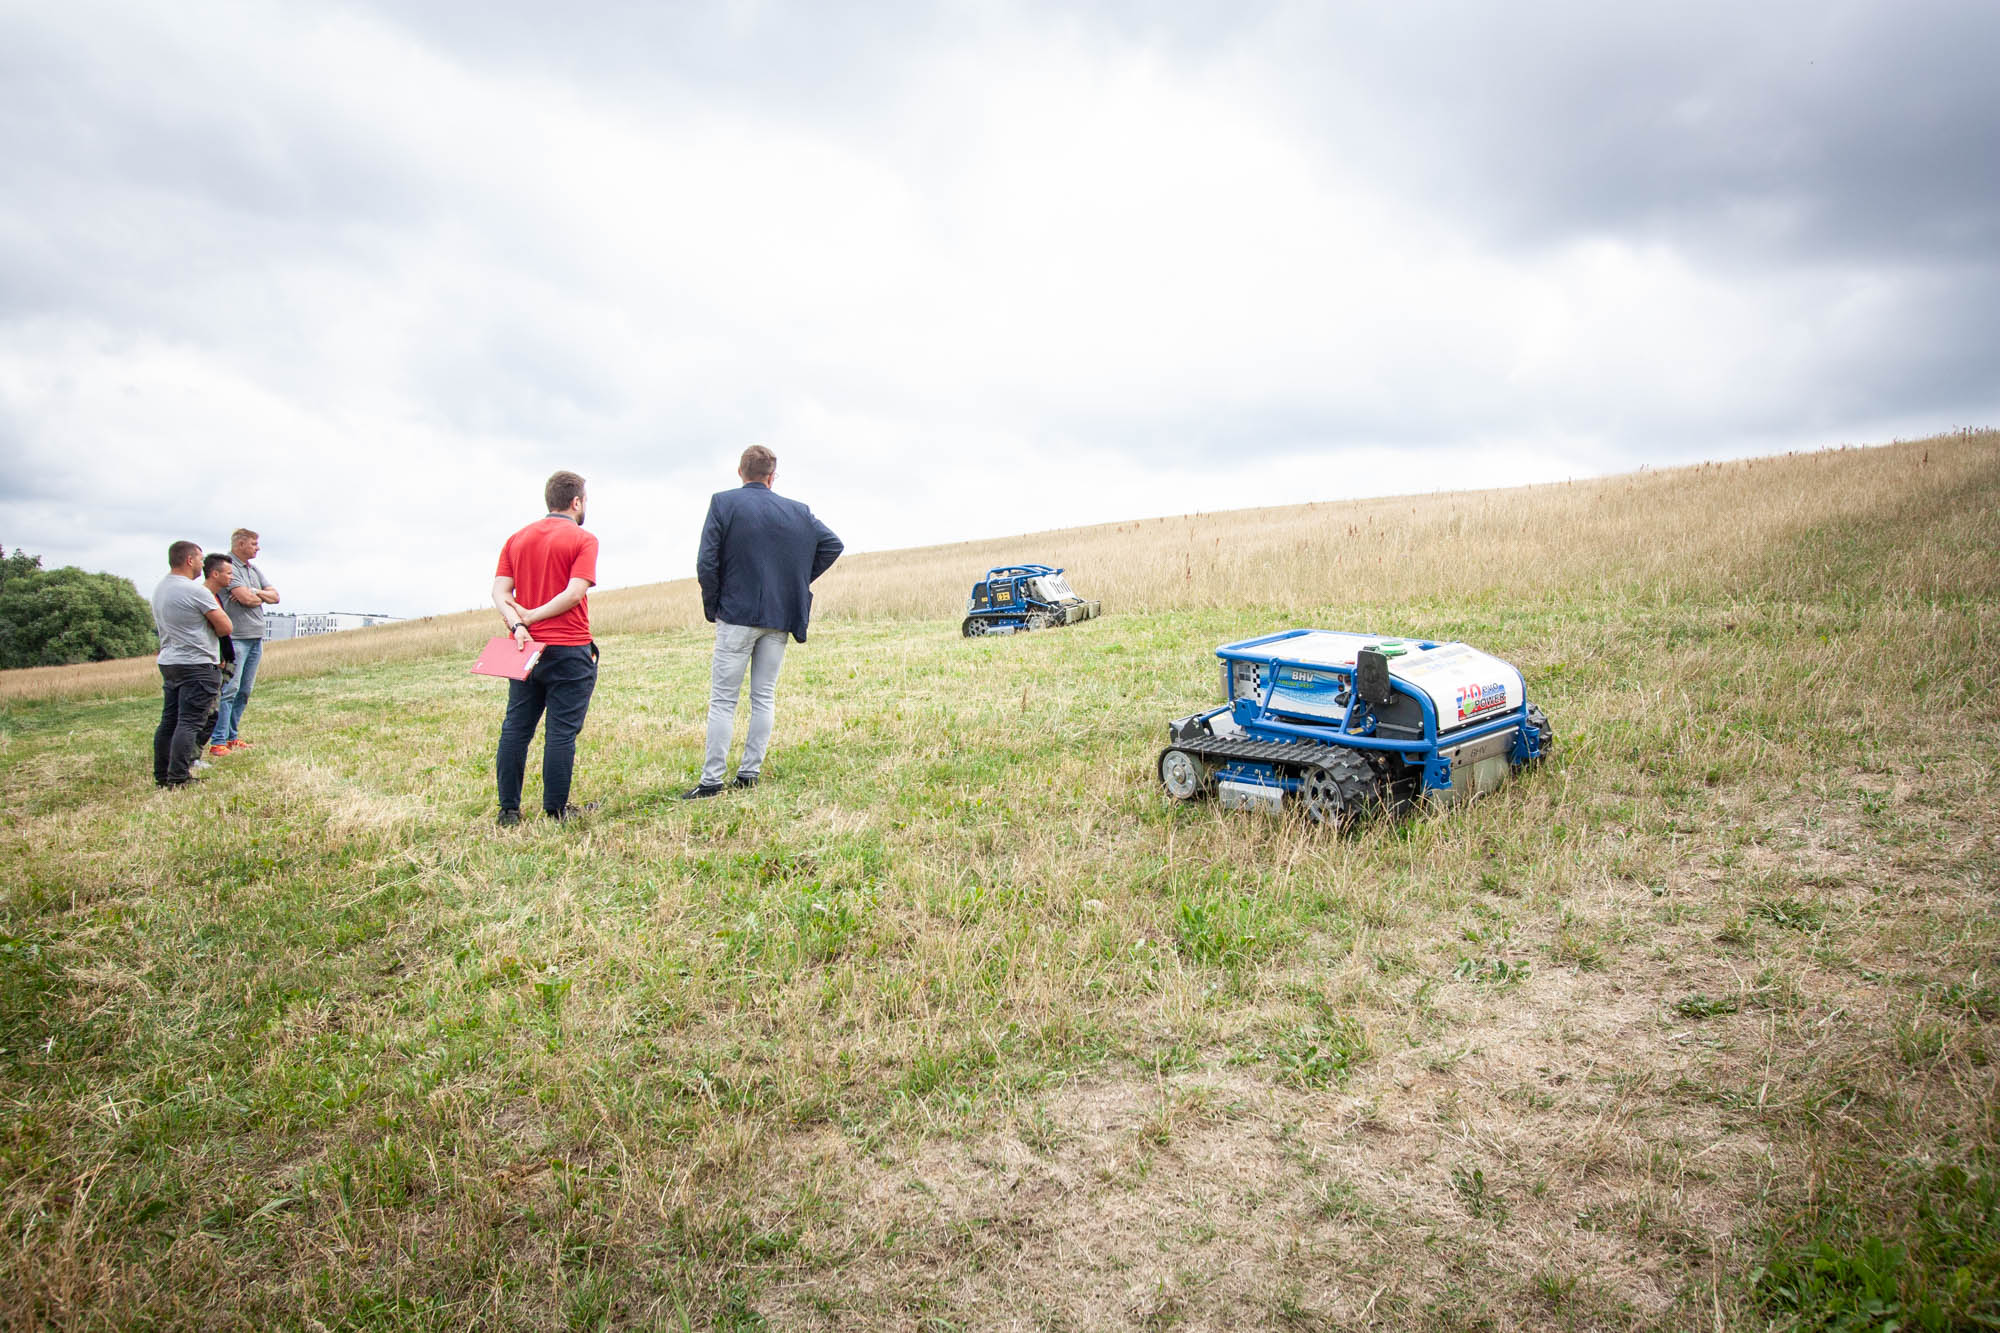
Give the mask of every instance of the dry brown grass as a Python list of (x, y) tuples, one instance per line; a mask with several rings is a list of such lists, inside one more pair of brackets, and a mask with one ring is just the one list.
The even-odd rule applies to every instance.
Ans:
[[(846, 556), (816, 586), (815, 616), (823, 621), (957, 618), (974, 577), (995, 565), (1039, 560), (1067, 567), (1073, 587), (1114, 611), (1157, 611), (1258, 606), (1295, 614), (1354, 601), (1376, 602), (1593, 591), (1604, 577), (1649, 583), (1666, 599), (1760, 548), (1746, 536), (1841, 520), (1904, 488), (1914, 474), (1944, 489), (1972, 477), (2000, 444), (2000, 431), (1969, 431), (1883, 447), (1831, 450), (1512, 489), (1445, 493), (1197, 514)], [(259, 679), (294, 678), (394, 661), (474, 653), (495, 629), (490, 611), (476, 610), (268, 646)], [(600, 592), (592, 596), (593, 627), (605, 636), (696, 628), (702, 623), (698, 592), (691, 578)], [(120, 695), (158, 688), (150, 658), (0, 673), (0, 701)]]
[[(345, 668), (260, 698), (262, 746), (188, 802), (145, 786), (145, 701), (12, 703), (0, 762), (0, 1321), (27, 1327), (1409, 1328), (1766, 1329), (1774, 1318), (1746, 1276), (1791, 1243), (1922, 1242), (1916, 1178), (1996, 1160), (2000, 1098), (1995, 745), (2000, 745), (2000, 437), (1991, 433), (1564, 487), (1172, 520), (841, 562), (822, 599), (828, 630), (787, 661), (774, 780), (723, 802), (677, 802), (698, 748), (706, 649), (683, 583), (603, 595), (608, 648), (579, 772), (608, 810), (580, 827), (492, 829), (493, 691), (443, 660)], [(1329, 838), (1293, 824), (1168, 803), (1150, 772), (1164, 719), (1210, 700), (1213, 643), (1294, 619), (1461, 636), (1518, 660), (1560, 733), (1556, 759), (1485, 802)], [(1062, 632), (967, 643), (954, 635), (962, 584), (989, 562), (1052, 557), (1119, 614)], [(1950, 1294), (1959, 1257), (1920, 1254), (1910, 1289)], [(1196, 553), (1240, 547), (1241, 596)], [(1392, 548), (1401, 554), (1358, 594), (1334, 596)]]

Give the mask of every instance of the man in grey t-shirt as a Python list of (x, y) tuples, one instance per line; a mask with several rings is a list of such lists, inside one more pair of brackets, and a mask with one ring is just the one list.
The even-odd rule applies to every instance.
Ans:
[(216, 597), (217, 590), (227, 586), (233, 567), (229, 557), (220, 554), (205, 558), (198, 544), (185, 540), (172, 543), (168, 550), (169, 572), (153, 592), (152, 607), (160, 645), (157, 661), (163, 680), (163, 713), (154, 738), (154, 780), (163, 787), (182, 787), (193, 779), (192, 766), (199, 753), (221, 685), (219, 638), (232, 628)]
[(250, 747), (238, 734), (240, 722), (252, 693), (266, 630), (265, 607), (280, 600), (277, 590), (271, 587), (253, 561), (261, 546), (257, 532), (241, 527), (231, 535), (231, 558), (235, 572), (222, 596), (222, 606), (230, 622), (229, 635), (233, 641), (235, 673), (223, 682), (215, 727), (208, 739), (209, 754), (214, 757)]

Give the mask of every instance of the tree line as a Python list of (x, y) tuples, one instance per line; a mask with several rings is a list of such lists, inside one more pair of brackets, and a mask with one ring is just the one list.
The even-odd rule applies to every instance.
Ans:
[(18, 548), (8, 556), (0, 546), (0, 669), (69, 664), (145, 655), (158, 651), (150, 606), (130, 580), (107, 573), (90, 573), (73, 566), (44, 570), (41, 557)]

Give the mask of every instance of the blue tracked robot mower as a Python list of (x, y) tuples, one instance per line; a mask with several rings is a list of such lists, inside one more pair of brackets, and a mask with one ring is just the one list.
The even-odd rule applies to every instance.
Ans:
[(1374, 810), (1401, 811), (1419, 799), (1462, 800), (1493, 790), (1517, 770), (1548, 755), (1554, 736), (1542, 709), (1527, 701), (1524, 680), (1516, 667), (1464, 644), (1298, 628), (1219, 647), (1224, 705), (1169, 723), (1169, 745), (1159, 754), (1158, 773), (1169, 795), (1186, 802), (1212, 795), (1225, 807), (1281, 813), (1290, 805), (1315, 823), (1342, 826)]
[(1069, 588), (1062, 569), (1039, 564), (995, 567), (973, 586), (961, 632), (966, 637), (1007, 634), (1075, 623), (1101, 615), (1101, 602), (1083, 600)]

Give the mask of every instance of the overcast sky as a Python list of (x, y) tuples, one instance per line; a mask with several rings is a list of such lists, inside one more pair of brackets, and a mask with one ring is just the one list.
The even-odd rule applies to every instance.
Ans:
[(2000, 422), (2000, 6), (1982, 1), (1606, 4), (1599, 0), (1450, 3), (610, 3), (480, 0), (378, 5), (0, 0), (0, 543), (154, 585), (175, 537), (219, 548), (235, 525), (257, 528), (288, 609), (428, 614), (480, 603), (502, 538), (540, 513), (540, 483), (559, 466), (586, 474), (607, 588), (691, 575), (701, 513), (747, 443), (777, 450), (780, 490), (800, 497), (860, 551), (1172, 512), (1536, 481)]

